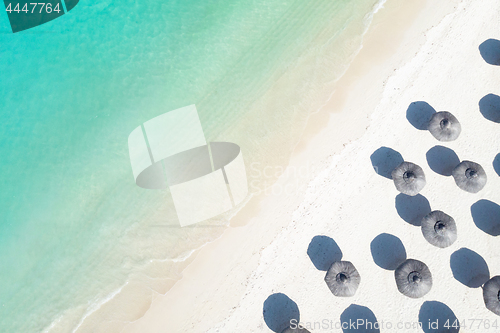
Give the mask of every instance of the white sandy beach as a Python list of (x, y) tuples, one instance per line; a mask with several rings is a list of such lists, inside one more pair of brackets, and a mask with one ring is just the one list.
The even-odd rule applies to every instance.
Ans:
[[(420, 308), (425, 301), (437, 301), (446, 304), (460, 321), (472, 319), (500, 319), (484, 307), (481, 288), (470, 288), (455, 279), (450, 264), (450, 255), (464, 247), (476, 252), (487, 262), (490, 276), (500, 275), (498, 238), (484, 232), (476, 226), (471, 215), (471, 206), (482, 198), (500, 204), (500, 179), (492, 164), (500, 149), (500, 124), (484, 119), (477, 104), (486, 94), (500, 94), (500, 67), (487, 64), (478, 51), (479, 44), (490, 38), (500, 39), (500, 4), (497, 0), (435, 2), (414, 0), (403, 3), (388, 0), (384, 8), (377, 13), (359, 53), (328, 103), (311, 118), (304, 135), (286, 171), (268, 192), (254, 199), (231, 220), (231, 226), (223, 236), (202, 249), (183, 272), (183, 277), (164, 295), (156, 294), (144, 316), (130, 324), (112, 322), (101, 324), (101, 331), (148, 332), (271, 332), (263, 318), (263, 304), (270, 295), (283, 292), (299, 306), (301, 322), (338, 321), (343, 311), (352, 304), (368, 307), (381, 323), (418, 322)], [(421, 193), (428, 201), (432, 210), (441, 210), (454, 217), (458, 228), (458, 241), (444, 250), (429, 244), (422, 235), (420, 228), (405, 221), (396, 208), (397, 191), (392, 180), (375, 173), (370, 156), (381, 147), (388, 147), (400, 153), (404, 159), (420, 165), (426, 174), (427, 184)], [(433, 273), (433, 289), (421, 299), (410, 299), (399, 293), (394, 280), (394, 272), (380, 267), (374, 262), (370, 246), (375, 237), (385, 232), (402, 240), (407, 257), (424, 261)], [(330, 236), (342, 250), (342, 259), (353, 262), (361, 276), (361, 283), (354, 298), (334, 297), (324, 282), (325, 271), (318, 270), (307, 253), (311, 240), (318, 235)], [(459, 189), (451, 176), (440, 175), (431, 169), (425, 154), (436, 145), (451, 148), (461, 160), (470, 160), (481, 164), (488, 175), (488, 183), (482, 191), (474, 195)], [(407, 112), (412, 102), (427, 102), (437, 111), (450, 111), (461, 121), (463, 131), (457, 140), (449, 143), (437, 141), (428, 131), (416, 129), (407, 118)], [(394, 327), (380, 330), (384, 332), (422, 332), (418, 328), (398, 330)], [(494, 329), (461, 328), (462, 332), (499, 332)], [(342, 332), (339, 328), (325, 330), (316, 328), (310, 332)]]

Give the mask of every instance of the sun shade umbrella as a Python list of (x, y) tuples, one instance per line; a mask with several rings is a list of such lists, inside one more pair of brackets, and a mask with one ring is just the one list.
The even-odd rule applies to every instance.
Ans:
[(457, 238), (457, 228), (454, 219), (450, 216), (441, 211), (433, 211), (422, 219), (421, 229), (425, 239), (431, 244), (437, 247), (441, 248), (445, 248), (449, 246), (455, 242)]
[(332, 264), (327, 272), (325, 277), (325, 281), (331, 291), (335, 296), (344, 297), (349, 297), (354, 296), (358, 287), (360, 283), (360, 276), (358, 272), (352, 263), (347, 261), (337, 261)]
[(407, 259), (406, 261), (399, 265), (395, 272), (395, 278), (398, 289), (402, 294), (411, 298), (419, 298), (430, 292), (432, 285), (432, 275), (426, 264), (420, 261), (412, 259)]
[(422, 190), (426, 183), (425, 175), (421, 167), (413, 163), (409, 162), (403, 162), (397, 167), (393, 170), (391, 175), (397, 190), (404, 194), (412, 196), (416, 195)]
[(469, 161), (463, 161), (453, 169), (452, 174), (458, 187), (465, 191), (472, 193), (476, 193), (483, 189), (487, 181), (487, 177), (485, 172), (483, 168), (477, 163)]
[(500, 316), (500, 276), (495, 276), (486, 282), (483, 287), (483, 298), (487, 309)]
[(450, 113), (451, 112), (442, 111), (433, 114), (430, 119), (428, 125), (428, 129), (430, 132), (437, 140), (446, 142), (456, 140), (461, 132), (461, 126), (457, 118)]

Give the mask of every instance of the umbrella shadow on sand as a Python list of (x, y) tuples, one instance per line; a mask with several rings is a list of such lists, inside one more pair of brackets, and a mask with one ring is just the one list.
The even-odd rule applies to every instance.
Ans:
[(485, 118), (496, 123), (500, 123), (500, 96), (493, 94), (488, 94), (482, 98), (479, 102), (479, 110), (483, 116)]
[(293, 319), (300, 323), (300, 313), (297, 304), (286, 295), (281, 293), (276, 293), (269, 296), (265, 301), (263, 305), (263, 316), (266, 324), (273, 332), (281, 333), (285, 328), (290, 327), (292, 318)]
[(443, 303), (435, 301), (425, 301), (421, 307), (419, 313), (419, 322), (422, 326), (422, 330), (426, 333), (446, 332), (451, 333), (456, 333), (460, 331), (460, 325), (455, 314), (448, 306)]
[(432, 170), (438, 174), (445, 176), (451, 176), (453, 170), (460, 162), (459, 158), (453, 150), (443, 146), (437, 145), (430, 149), (426, 154), (427, 161), (429, 166)]
[(406, 117), (409, 122), (417, 129), (422, 130), (427, 130), (428, 123), (432, 115), (436, 113), (435, 109), (430, 105), (426, 102), (422, 101), (411, 102), (406, 112)]
[(487, 200), (483, 199), (478, 201), (471, 206), (471, 214), (474, 222), (477, 227), (484, 232), (492, 236), (500, 236), (500, 206), (494, 202)]
[(461, 283), (470, 288), (476, 288), (480, 287), (489, 280), (490, 274), (488, 266), (485, 260), (478, 253), (466, 248), (461, 248), (452, 254), (450, 260), (450, 264), (454, 278)]
[(500, 153), (498, 154), (497, 154), (495, 158), (494, 157), (493, 166), (495, 171), (500, 177)]
[(335, 241), (331, 238), (327, 236), (321, 235), (313, 237), (307, 249), (307, 253), (312, 262), (317, 269), (323, 271), (327, 271), (333, 263), (337, 261), (341, 261), (343, 254), (341, 250)]
[[(342, 326), (342, 331), (345, 333), (352, 332), (375, 333), (379, 333), (380, 331), (376, 316), (374, 314), (368, 307), (352, 304), (342, 313), (340, 317), (340, 321), (343, 325)], [(356, 323), (356, 325), (348, 325), (351, 323)]]
[(488, 64), (495, 65), (500, 65), (500, 40), (494, 39), (489, 39), (480, 44), (479, 49), (480, 53), (482, 57)]
[(393, 179), (391, 174), (394, 169), (404, 162), (402, 155), (398, 152), (390, 148), (386, 147), (382, 147), (378, 149), (370, 156), (371, 162), (376, 173), (388, 179)]
[(371, 251), (372, 256), (375, 263), (380, 267), (387, 270), (394, 270), (403, 262), (407, 259), (407, 256), (405, 248), (401, 240), (397, 237), (393, 235), (385, 233), (382, 233), (373, 239), (370, 245)]
[(482, 98), (479, 103), (479, 108), (481, 113), (486, 119), (496, 123), (500, 123), (500, 96), (490, 93)]
[(407, 195), (400, 193), (402, 194), (397, 195), (395, 200), (395, 204), (398, 214), (403, 220), (412, 225), (420, 227), (423, 217), (431, 213), (431, 209), (429, 201), (423, 196), (419, 194), (415, 196), (411, 196)]

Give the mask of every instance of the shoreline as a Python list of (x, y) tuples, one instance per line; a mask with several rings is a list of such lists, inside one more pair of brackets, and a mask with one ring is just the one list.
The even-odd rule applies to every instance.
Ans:
[[(270, 207), (267, 198), (253, 198), (230, 222), (231, 228), (215, 241), (205, 246), (182, 272), (183, 276), (166, 294), (157, 296), (145, 316), (126, 327), (123, 332), (144, 331), (155, 331), (159, 329), (162, 321), (167, 322), (174, 331), (181, 331), (187, 328), (197, 331), (203, 331), (226, 318), (233, 308), (238, 306), (240, 295), (244, 295), (244, 283), (254, 270), (248, 267), (257, 267), (263, 248), (267, 247), (279, 230), (286, 226), (289, 219), (284, 217), (278, 225), (265, 225), (262, 221), (260, 227), (256, 225), (260, 213), (267, 210), (280, 217), (291, 214), (302, 201), (302, 195), (297, 195), (278, 211)], [(363, 47), (336, 86), (341, 88), (336, 90), (327, 104), (319, 111), (309, 117), (306, 128), (287, 168), (299, 168), (304, 166), (301, 160), (306, 152), (314, 156), (315, 168), (320, 171), (325, 170), (332, 155), (338, 155), (345, 145), (361, 137), (369, 126), (370, 111), (361, 111), (354, 120), (351, 114), (338, 111), (350, 104), (351, 109), (355, 106), (353, 94), (360, 91), (373, 84), (370, 77), (386, 79), (390, 76), (387, 67), (398, 67), (410, 60), (425, 40), (422, 34), (439, 22), (443, 15), (451, 10), (448, 4), (438, 9), (432, 7), (428, 1), (422, 6), (417, 0), (404, 5), (395, 5), (393, 1), (389, 0), (375, 17), (363, 40)], [(247, 234), (266, 234), (265, 240), (260, 239), (261, 248), (252, 250), (241, 258), (236, 258), (226, 253), (233, 249), (238, 249), (244, 243)], [(409, 38), (411, 34), (422, 37), (411, 52), (407, 52), (394, 63), (393, 56), (389, 56), (390, 50), (397, 50), (406, 44), (410, 44)], [(280, 178), (275, 186), (294, 188), (297, 193), (304, 192), (310, 180), (301, 179), (299, 184), (293, 183), (294, 180)], [(357, 122), (349, 133), (326, 133), (331, 123), (337, 126), (346, 122)], [(212, 301), (215, 295), (220, 296), (221, 290), (215, 281), (223, 282), (224, 290), (231, 290), (233, 295), (227, 295), (221, 300)], [(337, 145), (326, 152), (320, 150), (321, 145), (314, 144), (326, 140)], [(404, 14), (399, 16), (400, 22), (386, 22), (392, 14), (402, 10)], [(421, 15), (431, 12), (435, 16), (424, 23), (416, 22)], [(225, 268), (217, 271), (214, 267), (221, 258), (225, 258)], [(199, 304), (191, 304), (186, 300), (178, 301), (174, 306), (171, 301), (184, 299), (197, 299)], [(401, 29), (388, 37), (386, 33), (391, 26)], [(385, 64), (385, 68), (373, 68), (374, 62)], [(386, 50), (376, 46), (385, 39)], [(382, 86), (371, 95), (382, 95)], [(234, 267), (240, 268), (245, 265), (245, 270), (238, 272)], [(199, 284), (208, 276), (210, 281)], [(379, 58), (373, 60), (373, 53)], [(378, 101), (379, 97), (370, 97)], [(207, 302), (212, 299), (209, 308)], [(204, 295), (201, 301), (198, 296)], [(391, 66), (386, 64), (392, 60)]]
[[(281, 229), (270, 245), (261, 250), (259, 264), (246, 282), (245, 294), (228, 316), (207, 332), (231, 332), (249, 329), (253, 331), (269, 331), (262, 318), (263, 304), (270, 295), (282, 292), (298, 305), (302, 322), (321, 322), (325, 319), (338, 320), (353, 304), (372, 313), (379, 320), (394, 323), (409, 323), (428, 318), (430, 312), (448, 310), (461, 321), (477, 317), (492, 322), (497, 318), (484, 307), (480, 287), (471, 285), (464, 276), (469, 266), (462, 260), (483, 261), (489, 277), (499, 274), (497, 247), (497, 239), (480, 228), (472, 207), (485, 200), (500, 202), (500, 194), (496, 190), (500, 185), (500, 179), (491, 165), (500, 145), (497, 125), (481, 116), (478, 109), (478, 101), (487, 94), (500, 91), (497, 67), (486, 64), (479, 54), (478, 46), (488, 38), (498, 38), (499, 22), (494, 20), (500, 8), (493, 0), (480, 4), (469, 1), (458, 2), (457, 7), (437, 22), (426, 21), (430, 26), (422, 31), (425, 40), (416, 53), (400, 66), (385, 68), (395, 72), (382, 81), (384, 87), (381, 98), (376, 103), (367, 132), (358, 140), (347, 145), (340, 154), (333, 157), (328, 169), (309, 184), (306, 197), (292, 215), (291, 222)], [(401, 205), (402, 196), (396, 191), (391, 180), (376, 174), (370, 162), (371, 155), (382, 147), (390, 147), (400, 152), (406, 160), (413, 161), (424, 168), (428, 183), (421, 196), (433, 210), (444, 210), (456, 219), (459, 230), (458, 240), (447, 249), (437, 249), (425, 241), (420, 230), (405, 219), (407, 213)], [(434, 285), (429, 294), (417, 300), (402, 296), (395, 287), (394, 272), (376, 264), (372, 244), (379, 237), (388, 234), (400, 241), (405, 250), (404, 257), (419, 259), (428, 265), (433, 275)], [(345, 260), (352, 261), (362, 275), (362, 284), (353, 298), (334, 298), (323, 282), (325, 272), (315, 268), (306, 254), (310, 240), (317, 235), (326, 235), (338, 243)], [(482, 165), (488, 175), (488, 183), (484, 190), (476, 194), (467, 193), (457, 188), (452, 178), (435, 171), (429, 161), (429, 152), (440, 147), (456, 154), (460, 160), (474, 160)], [(461, 120), (464, 130), (459, 139), (450, 143), (437, 142), (428, 132), (417, 129), (406, 119), (406, 113), (415, 101), (426, 101), (437, 110), (450, 110)], [(435, 17), (439, 16), (435, 8), (426, 7)], [(407, 34), (406, 43), (413, 44), (412, 34)], [(410, 328), (406, 332), (421, 332)], [(341, 118), (336, 113), (331, 118)], [(349, 103), (343, 109), (349, 111)]]
[[(285, 16), (279, 24), (269, 26), (273, 29), (262, 38), (263, 48), (256, 42), (257, 50), (244, 55), (243, 60), (251, 58), (258, 69), (270, 55), (280, 55), (268, 73), (262, 77), (258, 73), (254, 76), (242, 70), (243, 81), (234, 77), (241, 70), (237, 67), (229, 67), (229, 74), (214, 83), (213, 91), (208, 93), (196, 103), (200, 110), (214, 109), (214, 102), (228, 100), (222, 96), (217, 98), (217, 91), (224, 90), (239, 100), (237, 83), (255, 79), (252, 87), (242, 86), (248, 93), (241, 96), (247, 99), (248, 112), (229, 125), (224, 121), (220, 121), (227, 129), (206, 134), (209, 140), (236, 142), (240, 145), (248, 161), (249, 172), (258, 161), (263, 166), (270, 165), (284, 168), (288, 163), (292, 149), (296, 144), (311, 110), (317, 110), (331, 90), (333, 83), (358, 52), (361, 42), (361, 32), (365, 32), (374, 7), (375, 0), (364, 0), (351, 3), (348, 7), (325, 1), (318, 1), (314, 7), (294, 1)], [(125, 259), (120, 255), (117, 266), (128, 266), (128, 275), (115, 280), (112, 288), (101, 288), (73, 307), (61, 308), (51, 325), (44, 325), (44, 329), (56, 332), (63, 331), (85, 331), (107, 327), (112, 331), (120, 331), (122, 323), (136, 320), (148, 309), (152, 299), (167, 292), (182, 275), (182, 270), (194, 260), (195, 254), (183, 262), (174, 259), (218, 238), (229, 224), (228, 217), (223, 215), (215, 221), (208, 221), (190, 229), (168, 229), (160, 226), (164, 220), (168, 223), (175, 213), (169, 206), (171, 199), (168, 193), (163, 193), (167, 203), (160, 204), (162, 198), (157, 196), (146, 207), (152, 207), (151, 212), (126, 229), (121, 243), (128, 249)], [(134, 267), (130, 266), (129, 256), (136, 259), (144, 258), (143, 262), (135, 262)], [(230, 110), (234, 104), (231, 97), (227, 105), (222, 104), (222, 109)], [(279, 41), (282, 45), (265, 50), (273, 40)], [(348, 17), (349, 23), (339, 30), (339, 23)], [(205, 128), (214, 127), (215, 113)], [(265, 177), (263, 183), (271, 184), (276, 180)], [(248, 97), (258, 93), (260, 97), (254, 99)], [(308, 11), (297, 10), (308, 6)], [(123, 288), (116, 296), (117, 288)], [(293, 25), (292, 29), (281, 29)], [(105, 273), (96, 275), (109, 276)]]

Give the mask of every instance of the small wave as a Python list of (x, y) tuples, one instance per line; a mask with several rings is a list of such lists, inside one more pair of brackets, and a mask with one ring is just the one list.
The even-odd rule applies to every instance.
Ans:
[(380, 10), (384, 8), (384, 4), (385, 4), (387, 0), (380, 0), (374, 7), (373, 15), (374, 14), (375, 14)]
[(128, 284), (128, 282), (124, 283), (121, 287), (109, 294), (105, 297), (92, 303), (88, 308), (88, 309), (74, 329), (73, 328), (72, 333), (75, 333), (89, 316), (100, 309), (102, 306), (111, 300), (122, 291), (124, 287)]
[(387, 0), (378, 0), (373, 7), (371, 11), (367, 13), (363, 21), (364, 25), (365, 25), (365, 29), (363, 33), (363, 35), (365, 35), (369, 28), (373, 20), (374, 15), (384, 8), (384, 6)]
[(152, 259), (149, 261), (150, 263), (155, 262), (175, 262), (173, 263), (183, 262), (190, 258), (195, 252), (203, 247), (210, 242), (207, 242), (198, 247), (185, 252), (177, 257), (175, 258), (156, 259)]
[(53, 321), (52, 322), (49, 326), (42, 331), (42, 333), (48, 333), (60, 323), (64, 316), (65, 315), (60, 315)]

